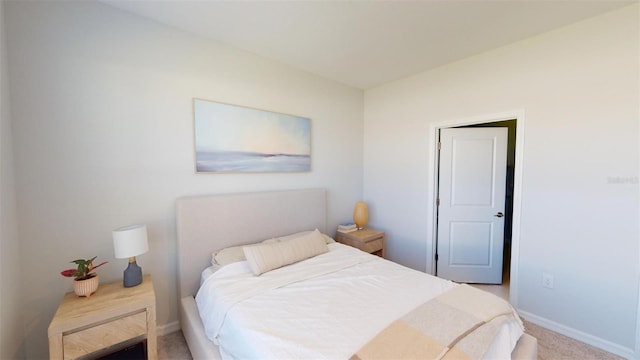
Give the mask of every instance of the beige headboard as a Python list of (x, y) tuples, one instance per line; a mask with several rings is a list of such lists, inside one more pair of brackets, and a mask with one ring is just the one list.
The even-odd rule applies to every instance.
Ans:
[(180, 297), (195, 295), (199, 286), (201, 272), (210, 265), (212, 251), (231, 246), (240, 245), (301, 231), (317, 229), (326, 234), (326, 191), (322, 189), (306, 189), (300, 190), (229, 194), (178, 198), (176, 206), (178, 245), (178, 284)]

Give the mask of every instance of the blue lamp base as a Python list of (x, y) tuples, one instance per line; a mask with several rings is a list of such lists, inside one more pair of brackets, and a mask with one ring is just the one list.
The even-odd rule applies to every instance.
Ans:
[(128, 267), (124, 271), (123, 283), (124, 287), (133, 287), (138, 285), (142, 283), (142, 271), (140, 266), (138, 266), (135, 260), (135, 257), (131, 257), (129, 261)]

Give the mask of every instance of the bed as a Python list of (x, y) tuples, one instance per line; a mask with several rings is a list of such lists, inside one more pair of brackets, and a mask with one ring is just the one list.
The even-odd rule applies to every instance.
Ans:
[[(297, 190), (186, 197), (177, 200), (179, 312), (181, 328), (194, 359), (249, 358), (343, 358), (366, 359), (375, 347), (375, 338), (387, 332), (387, 325), (422, 303), (424, 299), (433, 299), (453, 287), (460, 288), (453, 284), (326, 239), (327, 252), (255, 277), (246, 261), (235, 263), (215, 272), (209, 269), (203, 277), (203, 271), (211, 266), (211, 254), (215, 250), (267, 240), (302, 232), (309, 238), (313, 229), (326, 235), (326, 191), (322, 188)], [(225, 277), (233, 295), (238, 297), (236, 277), (266, 283), (267, 288), (258, 291), (259, 285), (251, 286), (253, 293), (241, 296), (228, 306), (228, 313), (220, 313), (224, 307), (212, 306), (208, 309), (203, 294), (211, 287), (209, 283), (220, 284)], [(517, 359), (537, 359), (537, 344), (534, 337), (518, 334), (517, 343), (510, 356)], [(283, 293), (306, 305), (301, 308), (314, 309), (314, 314), (308, 315), (279, 302)], [(209, 318), (201, 317), (201, 312), (214, 314), (219, 322), (212, 326)], [(504, 353), (504, 347), (493, 342), (490, 349), (495, 354)], [(376, 292), (376, 284), (384, 284), (384, 296)], [(354, 279), (363, 279), (363, 288), (356, 288)], [(288, 282), (273, 285), (273, 281), (279, 282), (281, 278), (289, 278)], [(283, 322), (294, 329), (279, 329)], [(386, 277), (398, 280), (388, 286)], [(503, 336), (508, 340), (514, 336), (512, 332)], [(341, 288), (332, 292), (337, 281)], [(315, 289), (312, 294), (304, 294), (308, 289)], [(199, 310), (196, 297), (201, 305)]]

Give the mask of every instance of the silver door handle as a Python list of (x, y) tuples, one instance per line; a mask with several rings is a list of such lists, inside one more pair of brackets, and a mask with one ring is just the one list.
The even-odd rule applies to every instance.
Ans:
[(500, 218), (504, 216), (505, 215), (501, 212), (499, 212), (493, 216)]

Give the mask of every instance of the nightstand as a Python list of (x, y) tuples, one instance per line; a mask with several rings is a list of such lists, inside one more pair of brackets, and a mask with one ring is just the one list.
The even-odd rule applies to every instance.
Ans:
[(338, 242), (355, 247), (363, 251), (380, 256), (384, 258), (385, 254), (385, 244), (386, 236), (384, 232), (369, 228), (366, 228), (347, 233), (336, 232), (335, 240)]
[(146, 275), (140, 285), (128, 288), (123, 287), (122, 281), (105, 284), (100, 284), (98, 290), (88, 298), (76, 296), (74, 292), (67, 293), (62, 300), (48, 328), (50, 359), (73, 359), (91, 354), (91, 357), (99, 357), (132, 345), (146, 339), (147, 359), (157, 359), (157, 351), (155, 297), (151, 275)]

